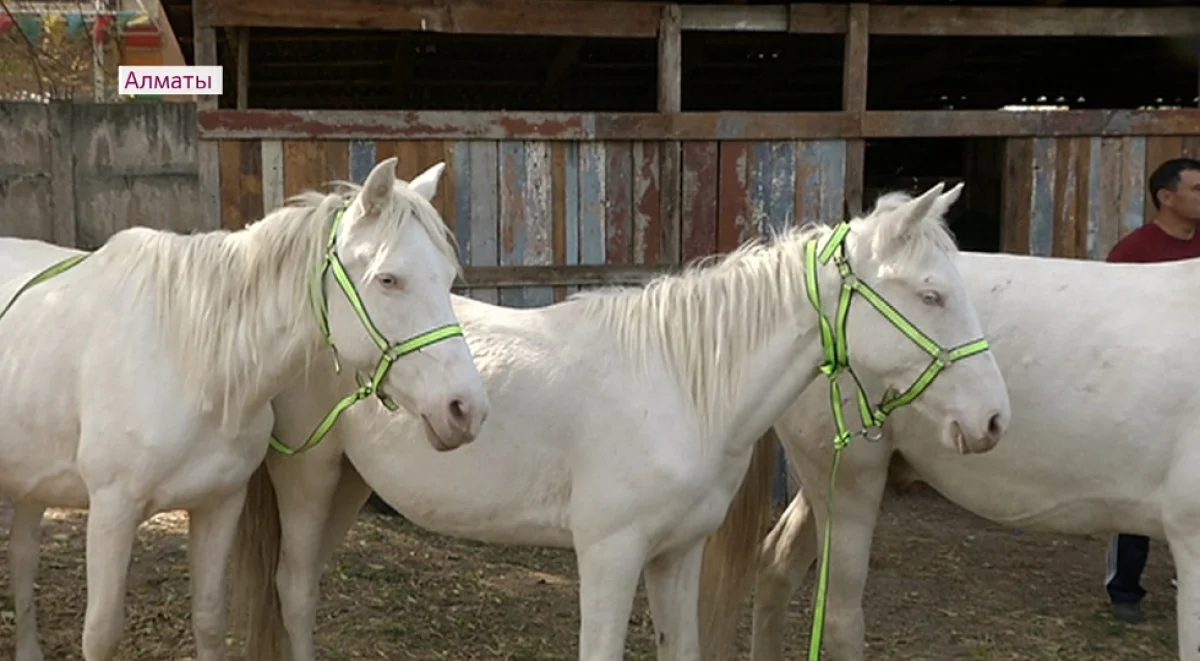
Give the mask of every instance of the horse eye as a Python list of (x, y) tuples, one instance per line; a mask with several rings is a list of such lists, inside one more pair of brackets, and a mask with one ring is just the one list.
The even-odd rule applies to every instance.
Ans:
[(944, 305), (944, 300), (941, 294), (935, 291), (925, 291), (921, 293), (922, 302), (927, 305), (940, 307)]
[(396, 276), (384, 273), (377, 276), (377, 282), (383, 287), (389, 289), (397, 289), (401, 287), (401, 282)]

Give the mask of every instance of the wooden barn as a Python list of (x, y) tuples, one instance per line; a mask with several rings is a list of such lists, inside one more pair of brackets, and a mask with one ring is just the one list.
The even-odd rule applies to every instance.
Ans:
[(472, 296), (512, 306), (547, 305), (580, 286), (635, 282), (703, 255), (724, 252), (770, 225), (836, 220), (869, 206), (882, 189), (922, 189), (938, 181), (968, 184), (951, 224), (964, 249), (1100, 259), (1117, 239), (1151, 216), (1145, 180), (1160, 161), (1183, 154), (1200, 155), (1200, 13), (1189, 0), (1010, 0), (1004, 6), (987, 1), (733, 3), (590, 0), (165, 0), (164, 7), (190, 63), (223, 65), (226, 94), (198, 99), (200, 198), (207, 216), (235, 228), (299, 191), (335, 179), (361, 180), (378, 158), (398, 155), (404, 177), (441, 160), (449, 166), (436, 202), (458, 237)]
[(990, 2), (727, 4), (600, 0), (287, 0), (167, 0), (164, 6), (190, 62), (224, 66), (226, 94), (198, 100), (202, 198), (228, 228), (257, 217), (288, 195), (333, 179), (360, 179), (374, 160), (394, 153), (409, 176), (439, 159), (450, 166), (437, 202), (458, 235), (473, 295), (511, 305), (541, 305), (563, 296), (571, 285), (634, 281), (696, 257), (726, 250), (770, 224), (836, 219), (870, 204), (881, 188), (920, 188), (938, 180), (968, 182), (952, 226), (965, 248), (1095, 258), (1148, 215), (1145, 176), (1166, 157), (1200, 153), (1197, 58), (1200, 48), (1200, 14), (1187, 0), (1132, 2)]

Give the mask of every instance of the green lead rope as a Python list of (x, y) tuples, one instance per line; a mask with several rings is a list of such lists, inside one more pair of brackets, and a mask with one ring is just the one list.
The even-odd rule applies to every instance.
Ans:
[[(333, 354), (335, 370), (340, 374), (341, 366), (328, 326), (328, 303), (324, 290), (325, 274), (331, 273), (382, 354), (370, 381), (365, 381), (359, 373), (354, 374), (360, 388), (338, 402), (299, 448), (293, 450), (272, 434), (269, 447), (280, 453), (291, 456), (315, 447), (331, 430), (342, 413), (355, 403), (374, 395), (392, 412), (398, 409), (396, 402), (382, 390), (382, 384), (392, 364), (400, 358), (447, 339), (464, 335), (461, 326), (456, 323), (448, 324), (417, 335), (394, 345), (389, 344), (369, 316), (360, 296), (336, 252), (336, 238), (346, 208), (345, 204), (336, 214), (321, 265), (312, 275), (309, 282), (310, 299), (321, 331)], [(44, 269), (20, 287), (0, 312), (1, 319), (21, 295), (34, 286), (69, 270), (87, 258), (91, 252), (69, 257)]]
[[(825, 359), (819, 370), (830, 379), (830, 402), (837, 431), (833, 443), (834, 451), (829, 480), (829, 490), (814, 620), (810, 638), (809, 661), (819, 661), (826, 607), (836, 475), (842, 452), (856, 435), (862, 435), (873, 441), (880, 440), (882, 426), (893, 411), (912, 402), (928, 388), (940, 372), (958, 360), (988, 351), (989, 345), (986, 339), (978, 339), (946, 351), (909, 321), (868, 285), (855, 276), (845, 256), (845, 240), (851, 228), (850, 223), (842, 222), (834, 231), (825, 245), (818, 254), (815, 239), (805, 246), (806, 289), (809, 300), (816, 310)], [(849, 363), (846, 328), (851, 302), (856, 292), (900, 331), (932, 357), (931, 363), (905, 392), (898, 394), (888, 390), (878, 407), (872, 408), (860, 380)], [(817, 276), (818, 263), (825, 264), (832, 260), (837, 265), (842, 281), (834, 325), (830, 323), (821, 306)], [(865, 430), (851, 433), (847, 427), (838, 377), (844, 372), (849, 373), (855, 382), (857, 405)]]

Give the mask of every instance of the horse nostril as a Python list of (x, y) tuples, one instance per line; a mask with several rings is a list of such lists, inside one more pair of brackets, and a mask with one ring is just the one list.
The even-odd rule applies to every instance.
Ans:
[(989, 420), (988, 429), (989, 435), (994, 437), (998, 436), (1002, 433), (1003, 429), (1002, 417), (998, 414), (994, 414)]
[(449, 405), (449, 412), (451, 420), (458, 426), (465, 427), (468, 419), (469, 412), (469, 408), (461, 399), (453, 399)]

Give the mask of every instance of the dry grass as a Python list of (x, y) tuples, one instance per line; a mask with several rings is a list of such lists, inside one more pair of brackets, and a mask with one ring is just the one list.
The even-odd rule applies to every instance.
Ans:
[[(1018, 534), (970, 516), (932, 494), (889, 499), (879, 520), (866, 603), (869, 659), (894, 661), (1103, 659), (1107, 661), (1174, 660), (1174, 609), (1170, 559), (1163, 544), (1154, 545), (1144, 583), (1151, 593), (1145, 604), (1148, 622), (1132, 628), (1117, 624), (1108, 617), (1103, 589), (1105, 540), (1037, 534)], [(570, 553), (556, 550), (488, 546), (443, 538), (419, 530), (399, 519), (364, 513), (326, 578), (317, 632), (322, 659), (521, 660), (575, 659), (578, 616), (574, 561)], [(124, 661), (188, 659), (192, 653), (188, 614), (185, 543), (186, 517), (166, 514), (145, 525), (135, 550), (128, 603), (129, 634), (118, 657)], [(65, 512), (47, 521), (38, 592), (41, 632), (48, 660), (76, 659), (84, 602), (83, 515)], [(644, 598), (640, 595), (631, 621), (628, 660), (652, 659), (652, 635)], [(794, 601), (787, 658), (805, 658), (809, 613), (807, 595)], [(0, 658), (11, 658), (12, 611), (6, 568), (0, 572)]]

